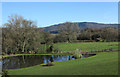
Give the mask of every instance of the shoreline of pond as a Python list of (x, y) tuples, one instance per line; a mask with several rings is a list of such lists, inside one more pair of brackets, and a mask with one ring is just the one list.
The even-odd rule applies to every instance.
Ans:
[[(49, 55), (50, 56), (50, 55), (63, 55), (63, 54), (44, 54), (44, 57), (46, 55), (46, 56)], [(30, 56), (31, 55), (32, 56), (33, 55), (34, 56), (35, 54), (26, 54), (26, 55), (29, 55)], [(43, 55), (43, 54), (36, 54), (36, 55)], [(45, 63), (42, 63), (43, 66)], [(19, 56), (22, 56), (23, 54), (20, 55)], [(64, 55), (68, 55), (68, 54), (64, 54)], [(88, 54), (84, 54), (84, 55), (88, 55)], [(94, 56), (98, 54), (92, 55)], [(115, 52), (118, 52), (118, 51), (115, 51)], [(14, 57), (13, 55), (11, 57)], [(18, 56), (18, 55), (15, 55)], [(91, 53), (90, 54), (91, 54)], [(25, 54), (24, 54), (25, 55)], [(72, 56), (72, 55), (71, 55)], [(10, 56), (9, 56), (10, 57)], [(41, 64), (40, 65), (41, 65)]]
[[(45, 67), (48, 66), (52, 66), (54, 65), (50, 63), (60, 61), (65, 61), (78, 59), (81, 58), (80, 59), (89, 57), (97, 55), (95, 54), (85, 54), (83, 55), (82, 56), (78, 58), (78, 57), (73, 56), (75, 55), (31, 55), (17, 56), (8, 57), (3, 59), (2, 61), (3, 65), (3, 69), (17, 69), (29, 67), (34, 66), (40, 64), (41, 64), (48, 63), (46, 64), (41, 66)], [(13, 66), (14, 65), (16, 66)]]
[[(24, 55), (75, 55), (71, 52), (64, 52), (60, 53), (52, 53), (40, 54), (18, 54), (6, 55), (0, 55), (3, 57), (0, 57), (0, 60), (6, 57), (21, 56)], [(82, 52), (80, 53), (83, 54), (94, 54), (95, 53), (96, 54), (102, 52), (107, 52), (120, 51), (120, 49), (103, 49), (105, 50), (94, 51)]]
[[(61, 53), (63, 54), (57, 53), (59, 54), (54, 54), (50, 53), (52, 54), (20, 54), (8, 55), (3, 55), (2, 58), (9, 57), (17, 56), (28, 55), (72, 55), (74, 54), (69, 54)], [(1, 58), (0, 57), (0, 59), (1, 59)]]

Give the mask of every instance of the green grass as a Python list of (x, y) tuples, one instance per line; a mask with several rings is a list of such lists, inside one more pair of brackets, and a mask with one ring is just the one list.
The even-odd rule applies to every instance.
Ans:
[[(87, 43), (58, 43), (53, 46), (59, 50), (59, 51), (64, 52), (68, 52), (75, 51), (77, 49), (81, 50), (82, 52), (86, 51), (90, 51), (101, 50), (112, 48), (114, 49), (118, 49), (118, 42), (91, 42)], [(113, 45), (113, 46), (112, 47), (112, 45)]]
[[(79, 59), (68, 61), (54, 62), (52, 63), (56, 66), (47, 67), (43, 67), (40, 65), (38, 65), (26, 68), (18, 69), (14, 69), (8, 70), (8, 74), (11, 75), (117, 75), (118, 73), (118, 52), (104, 52), (100, 53), (96, 53), (98, 54), (95, 56), (90, 57), (82, 59)], [(112, 48), (114, 49), (118, 49), (118, 42), (91, 42), (89, 43), (60, 43), (54, 44), (54, 47), (58, 49), (59, 49), (60, 52), (71, 52), (76, 50), (77, 49), (81, 50), (82, 52), (86, 51), (90, 51), (101, 50)], [(34, 54), (16, 54), (18, 55), (14, 55), (6, 56), (7, 57), (13, 56), (28, 55), (36, 55)], [(53, 55), (53, 54), (35, 54), (38, 55)], [(59, 54), (55, 54), (54, 55), (58, 55)]]
[[(60, 43), (54, 44), (54, 47), (58, 49), (59, 51), (64, 52), (71, 52), (76, 50), (77, 49), (81, 50), (82, 52), (86, 51), (90, 51), (101, 50), (112, 48), (114, 49), (118, 49), (118, 42), (90, 42), (88, 43)], [(59, 55), (61, 54), (17, 54), (13, 55), (7, 55), (2, 57), (5, 57), (17, 56), (26, 55)], [(62, 55), (69, 55), (67, 54), (61, 53), (63, 54)]]
[(27, 55), (70, 55), (72, 54), (68, 54), (60, 53), (62, 54), (59, 53), (57, 54), (17, 54), (9, 55), (1, 56), (0, 59), (3, 57), (3, 58), (8, 57), (18, 56)]
[(14, 69), (8, 70), (8, 74), (11, 75), (117, 75), (118, 73), (118, 52), (102, 52), (104, 53), (99, 53), (95, 56), (90, 57), (82, 59), (79, 59), (67, 61), (56, 62), (52, 63), (54, 64), (54, 66), (48, 67), (43, 67), (40, 65), (35, 66), (26, 68), (18, 69)]

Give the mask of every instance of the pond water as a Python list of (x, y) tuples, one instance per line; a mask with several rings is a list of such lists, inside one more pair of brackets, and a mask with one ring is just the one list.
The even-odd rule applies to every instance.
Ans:
[[(21, 56), (8, 57), (4, 58), (1, 62), (0, 60), (0, 63), (2, 63), (2, 68), (5, 69), (16, 69), (28, 67), (38, 65), (44, 63), (52, 62), (63, 61), (73, 60), (76, 59), (71, 56), (73, 55), (23, 55)], [(90, 56), (94, 56), (92, 55), (90, 55), (86, 54), (88, 55), (84, 55), (80, 58), (85, 58)]]

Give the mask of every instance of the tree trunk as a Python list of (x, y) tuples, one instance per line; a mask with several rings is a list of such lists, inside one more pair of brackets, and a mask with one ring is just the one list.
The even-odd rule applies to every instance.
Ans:
[(22, 59), (23, 57), (23, 61), (25, 64), (25, 59), (23, 54)]
[(24, 41), (22, 49), (22, 52), (24, 52), (25, 45), (25, 41)]
[(6, 47), (5, 51), (7, 55), (7, 53), (8, 51)]

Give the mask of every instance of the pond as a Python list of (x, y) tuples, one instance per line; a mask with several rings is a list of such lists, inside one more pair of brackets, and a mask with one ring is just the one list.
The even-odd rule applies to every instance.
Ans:
[[(23, 56), (18, 56), (8, 57), (4, 58), (1, 62), (0, 60), (0, 63), (2, 63), (2, 68), (5, 69), (16, 69), (28, 67), (38, 65), (44, 63), (52, 62), (63, 61), (74, 60), (75, 58), (71, 55), (21, 55)], [(87, 54), (88, 55), (84, 55), (80, 58), (85, 58), (90, 56), (94, 56), (93, 55)]]

